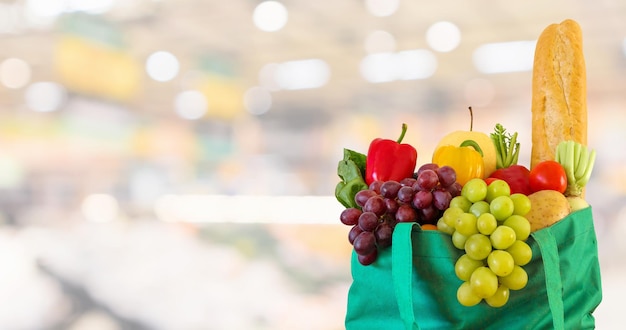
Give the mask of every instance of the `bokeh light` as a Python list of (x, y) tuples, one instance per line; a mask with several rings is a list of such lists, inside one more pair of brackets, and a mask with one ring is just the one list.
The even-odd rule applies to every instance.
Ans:
[(368, 12), (374, 16), (380, 17), (384, 17), (389, 16), (395, 13), (398, 9), (400, 4), (399, 0), (365, 0), (365, 4)]
[(61, 14), (65, 11), (66, 1), (64, 0), (27, 0), (25, 4), (27, 12), (36, 16), (45, 17), (55, 17)]
[(178, 115), (183, 119), (194, 120), (202, 118), (206, 113), (208, 109), (208, 102), (204, 94), (199, 91), (193, 90), (190, 90), (181, 92), (176, 96), (174, 104), (175, 110)]
[(157, 81), (163, 82), (170, 81), (178, 75), (180, 66), (179, 61), (176, 56), (169, 52), (165, 51), (158, 51), (153, 53), (147, 58), (146, 65), (146, 70), (149, 76), (153, 79)]
[(475, 66), (480, 72), (490, 74), (512, 72), (528, 71), (532, 70), (534, 61), (534, 56), (536, 41), (512, 41), (510, 42), (494, 43), (484, 44), (476, 49), (473, 54), (473, 61)]
[(291, 90), (317, 88), (326, 84), (330, 77), (330, 69), (328, 65), (325, 61), (318, 59), (306, 59), (304, 60), (298, 60), (281, 63), (277, 69), (274, 77), (278, 85), (283, 89)]
[(377, 30), (370, 33), (367, 37), (365, 41), (365, 49), (368, 54), (377, 53), (393, 52), (396, 51), (396, 41), (393, 35), (387, 31), (381, 30)]
[(39, 82), (29, 85), (25, 91), (25, 99), (27, 106), (33, 110), (40, 112), (48, 112), (58, 110), (65, 102), (67, 98), (67, 92), (65, 88), (58, 83), (50, 82)]
[(438, 63), (436, 56), (430, 51), (423, 49), (418, 49), (414, 50), (408, 50), (395, 53), (380, 53), (367, 55), (360, 63), (360, 71), (362, 76), (369, 82), (375, 83), (388, 82), (399, 80), (409, 80), (424, 79), (433, 75), (437, 69)]
[(272, 97), (269, 91), (262, 87), (253, 87), (247, 90), (244, 95), (244, 105), (249, 113), (256, 115), (260, 115), (265, 113), (271, 109), (272, 103)]
[(253, 22), (257, 28), (263, 31), (272, 32), (280, 30), (285, 26), (288, 20), (288, 12), (286, 7), (281, 3), (277, 1), (264, 1), (256, 6), (253, 13)]
[(116, 198), (108, 194), (95, 193), (87, 196), (83, 201), (81, 205), (81, 208), (83, 215), (87, 221), (94, 222), (109, 222), (117, 219), (119, 215), (119, 206)]
[(430, 26), (426, 33), (426, 38), (427, 42), (432, 49), (439, 52), (448, 52), (453, 50), (459, 46), (461, 39), (461, 33), (459, 28), (454, 24), (447, 21), (440, 21)]
[(0, 63), (0, 83), (1, 83), (8, 88), (17, 89), (23, 87), (30, 82), (31, 76), (31, 68), (29, 64), (25, 61), (21, 59), (15, 58), (9, 58)]

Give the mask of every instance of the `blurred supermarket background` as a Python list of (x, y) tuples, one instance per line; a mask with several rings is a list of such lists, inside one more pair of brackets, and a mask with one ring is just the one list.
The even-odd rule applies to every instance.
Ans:
[(598, 160), (587, 195), (594, 208), (602, 264), (605, 298), (596, 314), (599, 330), (617, 327), (626, 292), (626, 206), (626, 129), (626, 3), (618, 0), (586, 1), (466, 1), (350, 0), (346, 1), (168, 0), (0, 0), (0, 312), (0, 330), (43, 329), (342, 329), (347, 291), (350, 284), (348, 229), (338, 224), (339, 205), (332, 196), (337, 178), (335, 171), (343, 146), (364, 152), (373, 137), (395, 138), (403, 121), (410, 125), (405, 141), (417, 146), (420, 163), (428, 162), (434, 145), (447, 131), (469, 128), (467, 106), (475, 108), (474, 130), (490, 132), (497, 122), (521, 134), (522, 163), (527, 164), (530, 151), (530, 97), (532, 54), (536, 39), (545, 26), (571, 17), (582, 24), (588, 75), (589, 145), (598, 151)]

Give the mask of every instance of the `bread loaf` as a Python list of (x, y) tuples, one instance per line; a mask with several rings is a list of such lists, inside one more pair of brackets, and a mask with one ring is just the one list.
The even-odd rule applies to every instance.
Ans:
[(561, 141), (572, 140), (587, 145), (587, 109), (586, 72), (582, 41), (582, 30), (576, 21), (569, 19), (557, 24), (552, 24), (545, 28), (538, 39), (535, 51), (532, 84), (532, 135), (531, 168), (540, 162), (546, 160), (554, 160), (556, 147)]

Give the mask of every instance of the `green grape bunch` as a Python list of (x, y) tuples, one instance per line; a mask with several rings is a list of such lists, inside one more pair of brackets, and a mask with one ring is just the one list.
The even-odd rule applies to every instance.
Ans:
[(531, 209), (530, 199), (526, 195), (519, 193), (511, 194), (509, 185), (504, 180), (495, 180), (488, 184), (482, 179), (476, 178), (469, 181), (462, 187), (461, 194), (451, 199), (449, 208), (444, 211), (437, 223), (438, 230), (450, 235), (453, 245), (464, 252), (454, 265), (456, 276), (463, 282), (457, 290), (457, 301), (464, 306), (473, 306), (483, 302), (493, 307), (501, 307), (506, 304), (512, 291), (524, 289), (528, 281), (528, 275), (523, 266), (529, 263), (532, 257), (532, 251), (526, 241), (531, 231), (530, 222), (524, 217)]

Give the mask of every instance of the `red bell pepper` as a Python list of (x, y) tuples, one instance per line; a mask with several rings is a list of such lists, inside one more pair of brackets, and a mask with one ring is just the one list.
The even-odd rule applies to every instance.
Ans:
[(489, 183), (489, 179), (500, 179), (505, 181), (510, 185), (510, 194), (517, 193), (521, 193), (525, 195), (532, 193), (529, 182), (529, 175), (530, 171), (524, 166), (515, 164), (505, 168), (501, 168), (492, 173), (489, 178), (485, 179)]
[(415, 169), (417, 157), (417, 151), (412, 145), (401, 143), (405, 135), (407, 129), (407, 125), (403, 124), (401, 134), (397, 141), (379, 138), (373, 140), (369, 146), (366, 163), (366, 176), (365, 180), (368, 185), (375, 181), (387, 181), (391, 180), (400, 181), (406, 178), (412, 177)]

